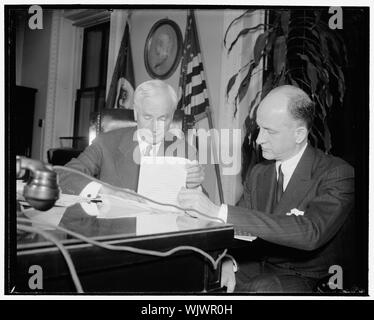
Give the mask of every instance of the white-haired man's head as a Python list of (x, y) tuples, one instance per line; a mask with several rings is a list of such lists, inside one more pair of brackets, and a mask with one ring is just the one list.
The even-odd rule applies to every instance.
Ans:
[(178, 101), (175, 90), (169, 85), (163, 81), (159, 80), (151, 80), (144, 82), (137, 87), (134, 94), (134, 109), (138, 127), (142, 133), (142, 137), (149, 143), (157, 144), (162, 141), (166, 132), (169, 130)]

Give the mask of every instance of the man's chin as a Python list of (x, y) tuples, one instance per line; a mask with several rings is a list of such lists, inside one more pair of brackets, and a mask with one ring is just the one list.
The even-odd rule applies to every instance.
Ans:
[(266, 151), (262, 151), (262, 155), (264, 159), (265, 158), (267, 160), (274, 160), (274, 156), (273, 154)]
[(147, 138), (145, 139), (147, 143), (152, 144), (157, 144), (161, 142), (162, 142), (163, 138), (163, 136), (159, 136), (161, 137), (157, 137)]

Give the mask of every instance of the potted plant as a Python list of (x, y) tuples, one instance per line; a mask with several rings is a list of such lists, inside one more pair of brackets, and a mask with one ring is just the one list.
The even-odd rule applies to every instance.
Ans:
[(242, 178), (244, 179), (247, 172), (261, 157), (258, 147), (255, 142), (257, 135), (256, 112), (259, 102), (271, 89), (284, 84), (291, 84), (299, 87), (309, 94), (316, 106), (315, 121), (310, 135), (312, 144), (317, 145), (327, 152), (331, 150), (331, 136), (327, 120), (329, 110), (334, 106), (342, 104), (345, 90), (345, 80), (343, 69), (347, 61), (347, 54), (344, 42), (338, 31), (330, 29), (327, 21), (330, 16), (327, 8), (307, 9), (288, 8), (267, 10), (266, 23), (242, 29), (231, 43), (227, 43), (227, 34), (234, 24), (251, 14), (256, 10), (248, 10), (232, 21), (226, 31), (224, 39), (224, 44), (229, 53), (240, 38), (255, 30), (264, 30), (257, 38), (252, 52), (248, 53), (249, 58), (247, 63), (231, 77), (227, 85), (226, 93), (227, 97), (237, 81), (240, 81), (235, 97), (235, 109), (242, 100), (246, 96), (254, 69), (263, 63), (263, 84), (262, 91), (258, 92), (252, 97), (245, 125), (247, 136), (243, 144), (243, 163)]

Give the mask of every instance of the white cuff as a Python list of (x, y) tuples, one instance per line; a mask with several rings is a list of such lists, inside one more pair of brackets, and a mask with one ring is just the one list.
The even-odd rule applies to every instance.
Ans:
[(93, 181), (89, 183), (83, 188), (83, 189), (80, 194), (81, 197), (88, 198), (96, 198), (102, 186), (100, 183)]
[(227, 222), (228, 208), (226, 204), (222, 204), (219, 210), (218, 214), (218, 218), (222, 219), (225, 223)]
[(233, 271), (236, 273), (239, 269), (238, 265), (236, 261), (231, 255), (227, 254), (226, 253), (225, 257), (230, 259), (232, 261), (233, 265)]
[(250, 236), (234, 235), (234, 238), (240, 240), (246, 241), (250, 241), (250, 242), (258, 238), (256, 237), (258, 236)]

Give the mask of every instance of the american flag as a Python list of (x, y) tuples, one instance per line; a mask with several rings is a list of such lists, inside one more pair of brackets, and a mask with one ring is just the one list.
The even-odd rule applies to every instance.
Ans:
[(204, 112), (207, 106), (209, 106), (209, 102), (201, 55), (199, 41), (197, 32), (195, 18), (193, 10), (189, 10), (187, 18), (187, 22), (185, 34), (184, 45), (181, 67), (181, 72), (179, 82), (179, 96), (178, 109), (183, 109), (186, 115), (196, 115)]

